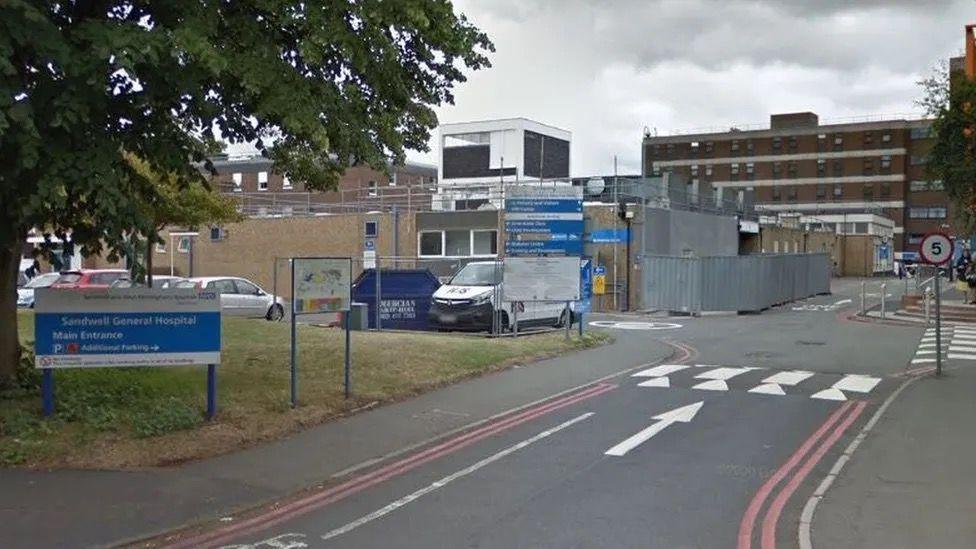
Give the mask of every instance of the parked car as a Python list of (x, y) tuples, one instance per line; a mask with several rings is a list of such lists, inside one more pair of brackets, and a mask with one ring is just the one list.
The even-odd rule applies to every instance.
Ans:
[(428, 318), (431, 324), (439, 329), (491, 330), (493, 313), (499, 315), (503, 330), (512, 329), (517, 314), (519, 327), (532, 326), (549, 326), (560, 327), (573, 320), (573, 312), (562, 302), (507, 302), (502, 298), (498, 304), (495, 299), (502, 295), (502, 262), (496, 261), (469, 262), (447, 282), (434, 292)]
[(272, 296), (250, 280), (237, 277), (195, 277), (176, 283), (175, 287), (193, 287), (217, 291), (221, 296), (221, 310), (223, 314), (238, 316), (261, 317), (271, 321), (280, 321), (284, 316), (285, 301), (281, 298)]
[(86, 288), (109, 288), (117, 281), (121, 279), (128, 279), (130, 275), (127, 270), (117, 269), (85, 269), (77, 270), (65, 271), (61, 273), (59, 279), (50, 287), (61, 289)]
[[(166, 275), (153, 275), (152, 280), (152, 288), (159, 289), (164, 289), (175, 288), (178, 283), (188, 280), (182, 277)], [(127, 278), (123, 278), (118, 280), (111, 285), (112, 288), (123, 288), (146, 287), (146, 283), (139, 283)]]
[(39, 274), (17, 290), (18, 296), (17, 306), (25, 308), (34, 308), (34, 293), (35, 289), (48, 287), (55, 283), (60, 277), (60, 273), (54, 272)]

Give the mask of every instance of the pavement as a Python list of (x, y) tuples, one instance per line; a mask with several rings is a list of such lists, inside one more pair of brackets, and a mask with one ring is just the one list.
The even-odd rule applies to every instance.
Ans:
[[(835, 280), (832, 293), (750, 315), (663, 318), (634, 315), (591, 315), (617, 338), (613, 345), (490, 375), (316, 428), (277, 443), (173, 469), (131, 472), (4, 471), (0, 480), (0, 543), (5, 547), (63, 547), (111, 545), (195, 523), (198, 527), (156, 538), (150, 545), (173, 547), (303, 548), (308, 547), (738, 547), (804, 547), (804, 531), (815, 547), (974, 547), (972, 483), (965, 468), (976, 444), (969, 421), (975, 377), (964, 360), (947, 360), (945, 378), (929, 379), (930, 364), (912, 363), (928, 345), (923, 326), (852, 320), (860, 293), (860, 280)], [(964, 347), (970, 334), (957, 326), (951, 344)]]

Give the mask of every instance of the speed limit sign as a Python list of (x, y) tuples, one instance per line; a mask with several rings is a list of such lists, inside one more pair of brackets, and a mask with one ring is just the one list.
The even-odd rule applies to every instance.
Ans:
[(941, 265), (949, 262), (952, 256), (953, 246), (950, 237), (943, 233), (935, 232), (924, 236), (920, 244), (919, 249), (920, 256), (926, 263), (934, 265)]

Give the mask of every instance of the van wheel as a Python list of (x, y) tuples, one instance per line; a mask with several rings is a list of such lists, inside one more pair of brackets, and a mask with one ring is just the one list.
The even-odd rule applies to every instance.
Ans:
[(571, 325), (572, 320), (571, 319), (571, 312), (569, 308), (564, 309), (555, 325), (555, 327), (559, 328), (563, 328), (567, 326), (567, 322)]
[(283, 307), (279, 304), (273, 304), (269, 310), (265, 318), (269, 321), (277, 322), (283, 320), (284, 314)]
[(511, 328), (507, 311), (499, 311), (500, 321), (500, 327), (501, 333), (509, 332)]

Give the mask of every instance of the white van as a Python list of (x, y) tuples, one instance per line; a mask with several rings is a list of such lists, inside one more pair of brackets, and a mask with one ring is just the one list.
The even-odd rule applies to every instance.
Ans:
[(520, 328), (531, 326), (547, 326), (562, 327), (573, 321), (573, 312), (565, 303), (553, 302), (506, 302), (502, 293), (502, 279), (503, 267), (501, 261), (481, 261), (468, 263), (447, 282), (434, 292), (428, 315), (429, 322), (437, 329), (492, 330), (492, 312), (499, 315), (503, 331), (513, 328), (516, 317)]

